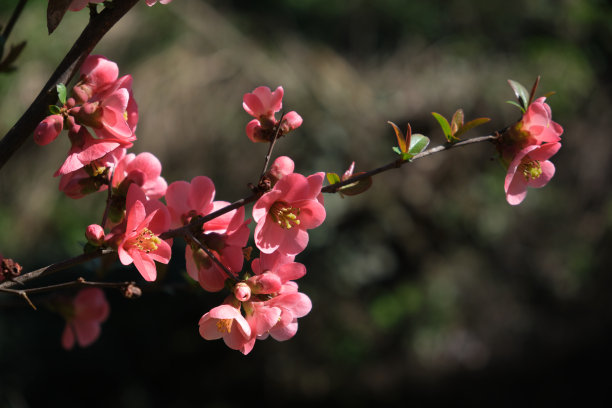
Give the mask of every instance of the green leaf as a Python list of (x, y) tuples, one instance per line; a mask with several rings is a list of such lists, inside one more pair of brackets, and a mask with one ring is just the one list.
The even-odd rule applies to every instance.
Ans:
[(452, 135), (451, 128), (449, 123), (447, 119), (443, 116), (435, 112), (432, 112), (432, 114), (436, 120), (437, 120), (441, 127), (445, 136), (448, 141), (451, 141)]
[(463, 126), (464, 120), (464, 113), (462, 109), (460, 107), (453, 115), (450, 126), (451, 128), (451, 134), (454, 138), (458, 138), (456, 134), (461, 127)]
[(525, 113), (525, 109), (520, 105), (517, 102), (513, 101), (506, 101), (506, 103), (508, 103), (512, 105), (516, 106), (524, 113)]
[(462, 135), (466, 132), (472, 129), (477, 126), (481, 125), (490, 121), (492, 119), (488, 118), (483, 118), (485, 117), (481, 118), (474, 119), (466, 123), (456, 132), (454, 136), (457, 138)]
[(335, 173), (327, 173), (326, 176), (329, 183), (332, 184), (338, 183), (341, 181), (339, 176)]
[(427, 137), (421, 134), (413, 134), (412, 136), (412, 140), (411, 140), (409, 152), (411, 155), (415, 155), (422, 152), (424, 150), (425, 150), (428, 145), (430, 141), (431, 140)]
[(414, 155), (412, 153), (406, 152), (401, 154), (401, 159), (405, 161), (411, 160)]
[(521, 84), (515, 81), (509, 79), (508, 82), (513, 90), (518, 100), (520, 105), (526, 110), (530, 99), (529, 93), (525, 87)]
[(59, 83), (58, 85), (57, 83), (56, 89), (58, 94), (58, 98), (61, 103), (64, 104), (66, 103), (67, 92), (66, 87), (63, 83)]
[(393, 151), (399, 155), (401, 155), (405, 152), (403, 152), (397, 147), (395, 146), (391, 149), (393, 149)]
[[(346, 195), (350, 196), (359, 194), (364, 192), (370, 188), (372, 184), (372, 180), (371, 176), (366, 178), (344, 186), (337, 191), (342, 195)], [(356, 173), (355, 175), (364, 174), (362, 173)]]
[(49, 105), (49, 110), (51, 114), (60, 114), (60, 108), (58, 106), (54, 105)]

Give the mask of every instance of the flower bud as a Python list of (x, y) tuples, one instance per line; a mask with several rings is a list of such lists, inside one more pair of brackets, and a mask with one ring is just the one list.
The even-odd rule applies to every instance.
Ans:
[(51, 115), (47, 117), (39, 123), (34, 132), (34, 141), (38, 144), (42, 146), (46, 145), (50, 143), (55, 140), (63, 128), (63, 119), (62, 115), (57, 114), (55, 115)]
[(239, 282), (234, 286), (233, 291), (234, 295), (238, 300), (242, 302), (247, 301), (250, 299), (251, 295), (251, 290), (249, 286), (244, 282)]
[(281, 123), (280, 127), (283, 133), (286, 134), (300, 127), (303, 121), (302, 117), (294, 111), (291, 111), (284, 115)]
[(87, 227), (85, 234), (87, 239), (89, 243), (95, 246), (99, 246), (103, 244), (105, 238), (105, 234), (103, 229), (100, 225), (92, 224)]

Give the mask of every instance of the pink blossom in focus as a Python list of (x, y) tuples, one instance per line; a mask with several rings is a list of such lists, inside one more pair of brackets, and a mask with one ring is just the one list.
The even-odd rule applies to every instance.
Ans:
[(89, 55), (82, 64), (80, 70), (81, 75), (80, 80), (73, 88), (73, 93), (80, 104), (88, 101), (96, 94), (104, 91), (112, 86), (118, 78), (119, 70), (117, 64), (101, 55)]
[(156, 270), (155, 261), (166, 264), (170, 261), (171, 254), (171, 248), (168, 242), (159, 238), (159, 235), (168, 230), (170, 226), (170, 216), (165, 206), (157, 200), (147, 200), (145, 194), (137, 184), (130, 184), (126, 200), (126, 222), (125, 234), (118, 246), (119, 261), (125, 265), (134, 264), (145, 280), (152, 281), (156, 279)]
[(545, 186), (555, 174), (555, 167), (548, 159), (556, 153), (561, 147), (561, 143), (547, 143), (540, 145), (536, 144), (530, 145), (521, 150), (514, 158), (510, 164), (507, 173), (504, 186), (508, 203), (512, 205), (518, 205), (523, 201), (527, 193), (527, 187), (538, 188)]
[(145, 152), (137, 155), (131, 153), (126, 155), (120, 160), (115, 168), (112, 183), (113, 187), (118, 187), (123, 182), (127, 181), (132, 182), (140, 186), (148, 198), (154, 199), (158, 199), (164, 196), (167, 188), (167, 184), (165, 180), (161, 175), (162, 166), (159, 160), (152, 153)]
[(39, 123), (34, 132), (34, 141), (38, 144), (42, 146), (50, 143), (55, 140), (62, 130), (63, 126), (64, 119), (62, 115), (57, 114), (53, 115), (47, 116), (44, 120)]
[(207, 340), (213, 340), (222, 338), (227, 346), (235, 350), (242, 350), (247, 342), (251, 337), (251, 329), (245, 318), (241, 314), (239, 309), (227, 304), (223, 304), (212, 309), (201, 317), (199, 324), (199, 332), (202, 337)]
[(59, 185), (59, 190), (69, 197), (75, 199), (81, 198), (85, 195), (99, 191), (103, 191), (107, 189), (106, 181), (108, 178), (107, 174), (125, 154), (125, 149), (119, 148), (108, 153), (103, 157), (90, 163), (86, 166), (65, 174), (61, 177)]
[[(104, 157), (108, 154), (120, 148), (120, 143), (114, 141), (110, 141), (102, 139), (97, 139), (92, 136), (85, 126), (75, 125), (71, 131), (69, 131), (69, 136), (72, 144), (65, 161), (55, 173), (54, 176), (62, 176), (76, 171), (86, 166), (95, 161)], [(126, 151), (125, 149), (115, 152), (115, 157), (118, 153)]]
[(253, 216), (257, 224), (255, 231), (255, 243), (261, 252), (269, 254), (277, 250), (286, 255), (294, 255), (303, 251), (308, 244), (308, 235), (307, 230), (317, 227), (324, 221), (326, 213), (323, 204), (323, 199), (321, 191), (324, 173), (320, 172), (307, 177), (297, 173), (293, 173), (285, 176), (275, 185), (273, 189), (263, 195), (256, 203), (253, 208)]
[(93, 287), (83, 289), (77, 294), (72, 303), (68, 316), (66, 316), (67, 322), (63, 332), (61, 342), (64, 349), (69, 350), (74, 346), (75, 338), (80, 347), (85, 347), (91, 344), (99, 337), (101, 329), (101, 323), (107, 319), (110, 309), (108, 303), (102, 290), (98, 288)]

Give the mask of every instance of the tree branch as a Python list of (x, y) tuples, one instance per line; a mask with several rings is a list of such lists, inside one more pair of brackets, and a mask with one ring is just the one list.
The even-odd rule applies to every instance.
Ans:
[(90, 21), (72, 47), (31, 105), (12, 128), (8, 132), (0, 142), (0, 169), (17, 150), (32, 134), (39, 122), (43, 120), (48, 114), (48, 106), (57, 102), (56, 85), (60, 83), (67, 84), (76, 74), (84, 60), (102, 38), (116, 22), (120, 20), (139, 0), (115, 0), (100, 13)]

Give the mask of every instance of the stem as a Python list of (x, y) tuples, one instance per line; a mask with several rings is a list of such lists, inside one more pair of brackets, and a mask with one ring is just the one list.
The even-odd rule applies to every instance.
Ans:
[(280, 119), (278, 122), (277, 128), (275, 133), (271, 141), (270, 142), (267, 154), (266, 154), (263, 168), (259, 181), (263, 181), (263, 179), (267, 170), (273, 149), (277, 139), (280, 133), (281, 125), (282, 121), (284, 117), (284, 112), (282, 112)]
[(195, 242), (219, 267), (223, 270), (228, 277), (234, 281), (236, 281), (236, 278), (232, 272), (216, 257), (214, 253), (213, 253), (203, 244), (189, 231), (189, 238)]
[(109, 249), (105, 249), (83, 254), (36, 270), (26, 273), (14, 278), (11, 280), (0, 283), (0, 290), (13, 288), (18, 285), (22, 285), (31, 280), (35, 279), (55, 273), (97, 258), (116, 253), (114, 251)]
[(113, 1), (112, 6), (107, 7), (90, 21), (72, 47), (28, 109), (8, 132), (0, 142), (0, 169), (16, 151), (31, 135), (40, 121), (48, 114), (48, 106), (54, 104), (57, 100), (56, 86), (60, 83), (67, 84), (77, 72), (85, 59), (96, 45), (115, 23), (125, 15), (139, 0)]
[(486, 141), (493, 141), (497, 139), (498, 135), (489, 135), (474, 138), (454, 143), (449, 143), (429, 149), (415, 155), (410, 160), (403, 160), (399, 159), (380, 167), (364, 173), (360, 174), (338, 183), (332, 184), (322, 188), (321, 192), (326, 193), (335, 193), (342, 187), (356, 182), (365, 179), (369, 178), (375, 175), (389, 170), (398, 168), (405, 164), (421, 158), (453, 148)]

